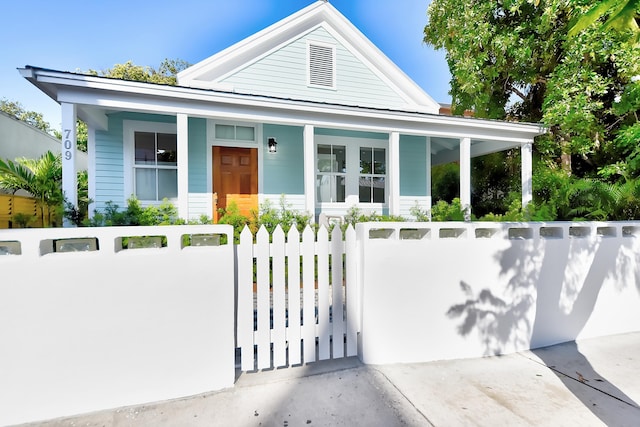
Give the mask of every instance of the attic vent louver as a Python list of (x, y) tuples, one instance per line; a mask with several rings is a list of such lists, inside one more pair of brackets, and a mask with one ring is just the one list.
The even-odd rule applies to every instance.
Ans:
[(335, 49), (330, 46), (315, 44), (309, 44), (309, 85), (330, 88), (334, 88), (335, 86), (334, 78), (335, 62)]

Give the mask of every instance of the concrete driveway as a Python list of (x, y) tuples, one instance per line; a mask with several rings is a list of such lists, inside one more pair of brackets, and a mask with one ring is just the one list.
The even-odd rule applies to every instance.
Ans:
[(640, 426), (640, 332), (561, 344), (541, 349), (497, 357), (416, 364), (364, 366), (355, 358), (310, 364), (306, 366), (240, 375), (234, 388), (176, 400), (104, 411), (32, 424), (42, 426), (334, 426), (494, 426), (498, 425), (519, 426)]

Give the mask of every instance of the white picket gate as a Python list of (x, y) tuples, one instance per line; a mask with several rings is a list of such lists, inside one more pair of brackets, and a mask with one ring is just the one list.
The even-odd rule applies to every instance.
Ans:
[[(251, 371), (295, 365), (333, 358), (357, 356), (358, 300), (356, 261), (356, 236), (354, 228), (349, 226), (344, 241), (339, 227), (334, 227), (330, 240), (327, 228), (321, 227), (316, 236), (309, 226), (300, 234), (293, 226), (286, 237), (279, 225), (274, 232), (270, 244), (268, 231), (263, 227), (257, 232), (255, 245), (250, 229), (244, 228), (237, 249), (237, 346), (241, 352), (241, 371)], [(254, 261), (256, 274), (254, 282)]]

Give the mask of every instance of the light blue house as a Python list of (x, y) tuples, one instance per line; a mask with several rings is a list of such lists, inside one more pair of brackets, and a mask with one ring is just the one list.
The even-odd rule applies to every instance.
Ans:
[(470, 206), (470, 158), (521, 146), (522, 156), (523, 203), (531, 200), (531, 145), (534, 137), (543, 131), (540, 126), (439, 115), (439, 105), (396, 66), (353, 25), (329, 3), (320, 1), (179, 73), (177, 87), (119, 80), (27, 66), (19, 72), (62, 106), (65, 168), (63, 186), (67, 195), (75, 195), (74, 134), (76, 116), (89, 125), (89, 159), (90, 195), (99, 211), (109, 200), (123, 207), (132, 193), (145, 204), (159, 203), (166, 196), (177, 205), (181, 218), (211, 216), (215, 207), (225, 207), (228, 197), (255, 203), (284, 196), (295, 209), (317, 214), (342, 215), (354, 204), (364, 210), (406, 216), (416, 203), (427, 209), (431, 203), (430, 166), (458, 160), (461, 166), (460, 194), (463, 205)]

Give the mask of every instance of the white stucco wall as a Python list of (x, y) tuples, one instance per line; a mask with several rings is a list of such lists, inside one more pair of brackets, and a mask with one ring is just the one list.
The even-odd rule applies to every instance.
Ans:
[[(224, 225), (206, 226), (122, 227), (56, 229), (0, 230), (0, 385), (0, 425), (10, 425), (148, 402), (182, 397), (232, 386), (234, 381), (234, 272), (233, 245), (190, 247), (181, 248), (181, 239), (184, 234), (226, 234), (231, 241), (232, 227)], [(99, 250), (86, 252), (47, 253), (56, 238), (97, 237)], [(117, 250), (120, 236), (167, 236), (167, 246), (162, 248)], [(1, 255), (12, 245), (6, 242), (20, 242), (21, 255)]]
[[(0, 111), (0, 159), (5, 159), (14, 160), (19, 157), (34, 158), (38, 158), (48, 150), (56, 154), (61, 154), (61, 141), (50, 135)], [(77, 170), (87, 170), (87, 154), (83, 152), (78, 151), (76, 157), (76, 166)]]
[[(357, 224), (358, 240), (361, 247), (360, 284), (362, 314), (360, 353), (363, 362), (375, 364), (428, 361), (486, 356), (542, 347), (561, 342), (640, 330), (640, 223), (551, 223), (547, 224), (441, 223)], [(425, 234), (420, 240), (399, 239), (401, 229), (418, 231), (403, 232)], [(390, 237), (375, 239), (368, 237), (371, 229), (383, 229), (375, 232)]]

